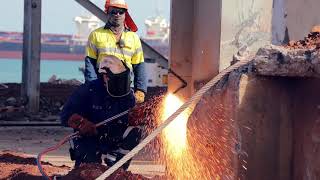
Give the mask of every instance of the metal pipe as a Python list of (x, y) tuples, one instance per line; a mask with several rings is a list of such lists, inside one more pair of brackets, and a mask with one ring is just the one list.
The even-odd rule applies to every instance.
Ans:
[(183, 78), (176, 73), (170, 68), (168, 69), (168, 73), (170, 73), (174, 75), (175, 77), (181, 81), (182, 85), (175, 90), (174, 89), (173, 94), (175, 94), (181, 90), (182, 89), (186, 87), (187, 87), (188, 84), (187, 83)]

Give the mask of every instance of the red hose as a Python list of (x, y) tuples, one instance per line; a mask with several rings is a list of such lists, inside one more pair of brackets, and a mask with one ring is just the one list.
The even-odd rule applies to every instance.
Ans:
[[(55, 150), (59, 148), (68, 141), (78, 136), (79, 136), (79, 132), (74, 132), (76, 133), (71, 134), (67, 136), (66, 136), (61, 140), (54, 146), (50, 147), (39, 153), (36, 160), (38, 168), (43, 177), (44, 177), (49, 180), (52, 180), (44, 170), (41, 163), (41, 159), (42, 155), (47, 154), (47, 153)], [(128, 114), (129, 110), (129, 109), (127, 110), (122, 112), (118, 114), (103, 121), (96, 124), (96, 127), (98, 127), (114, 120), (126, 114)]]
[(42, 155), (46, 154), (59, 148), (64, 144), (70, 140), (76, 137), (79, 133), (77, 132), (66, 136), (61, 140), (54, 146), (48, 148), (38, 154), (37, 159), (36, 158), (38, 168), (43, 177), (45, 177), (47, 179), (52, 180), (44, 170), (42, 166), (41, 161)]

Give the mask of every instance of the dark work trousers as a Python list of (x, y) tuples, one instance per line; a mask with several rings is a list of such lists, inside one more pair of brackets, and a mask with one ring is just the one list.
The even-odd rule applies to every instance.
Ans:
[[(90, 136), (83, 136), (73, 139), (73, 146), (70, 150), (71, 159), (75, 161), (75, 168), (79, 167), (83, 163), (102, 163), (102, 155), (105, 155), (103, 160), (109, 167), (113, 165), (137, 145), (138, 145), (141, 139), (142, 135), (142, 128), (135, 126), (124, 126), (114, 125), (104, 129), (98, 129), (98, 135), (89, 137)], [(130, 161), (122, 167), (126, 170), (130, 163)]]

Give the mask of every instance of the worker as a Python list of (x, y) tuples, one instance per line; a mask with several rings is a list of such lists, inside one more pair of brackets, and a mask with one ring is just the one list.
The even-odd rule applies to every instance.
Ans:
[(97, 79), (97, 68), (103, 57), (110, 55), (114, 55), (123, 61), (129, 68), (133, 74), (133, 84), (135, 93), (134, 93), (137, 103), (144, 103), (145, 95), (147, 91), (147, 86), (145, 68), (144, 57), (140, 40), (138, 36), (135, 32), (137, 31), (137, 27), (129, 14), (127, 3), (123, 0), (106, 0), (105, 7), (105, 11), (107, 14), (108, 19), (104, 27), (101, 27), (93, 31), (89, 36), (86, 49), (85, 68), (85, 81), (88, 82)]
[[(127, 114), (116, 119), (102, 126), (96, 127), (95, 124), (114, 116), (135, 106), (135, 98), (132, 90), (130, 86), (130, 71), (124, 62), (114, 56), (108, 55), (103, 58), (99, 64), (98, 72), (99, 74), (98, 79), (89, 82), (82, 85), (73, 93), (64, 106), (61, 113), (61, 121), (64, 126), (71, 127), (82, 135), (72, 140), (70, 151), (71, 160), (75, 160), (75, 167), (79, 167), (83, 163), (101, 163), (102, 159), (110, 167), (120, 159), (138, 144), (141, 138), (142, 130), (139, 126), (130, 126)], [(124, 165), (124, 169), (128, 168), (129, 162)]]

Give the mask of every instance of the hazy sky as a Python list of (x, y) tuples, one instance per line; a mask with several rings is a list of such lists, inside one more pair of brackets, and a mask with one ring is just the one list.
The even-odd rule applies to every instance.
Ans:
[[(84, 8), (79, 5), (76, 1), (72, 0), (42, 0), (42, 33), (58, 33), (71, 34), (75, 33), (75, 25), (72, 19), (76, 16), (85, 14), (88, 12)], [(157, 6), (161, 13), (169, 22), (170, 10), (170, 0), (126, 0), (129, 6), (129, 11), (139, 28), (139, 34), (142, 35), (144, 34), (144, 20), (149, 17), (156, 15)], [(0, 7), (0, 31), (23, 31), (23, 12), (24, 0), (12, 0), (4, 1), (3, 1)], [(101, 8), (104, 7), (105, 0), (90, 0)]]

